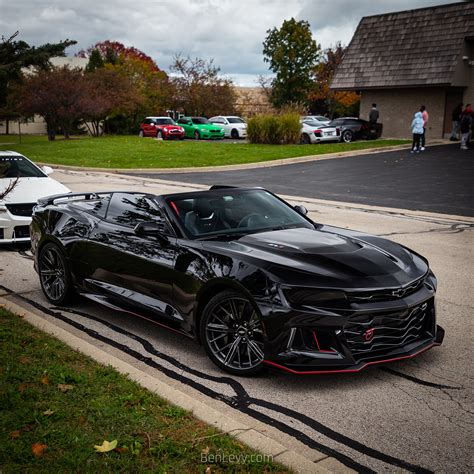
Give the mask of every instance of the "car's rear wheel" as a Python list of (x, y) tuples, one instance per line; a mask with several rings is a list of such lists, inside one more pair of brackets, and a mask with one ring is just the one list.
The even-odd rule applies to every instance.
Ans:
[(144, 131), (142, 130), (140, 130), (138, 135), (139, 135), (140, 138), (143, 138), (144, 136)]
[(262, 370), (264, 357), (263, 330), (260, 313), (254, 303), (238, 292), (231, 290), (226, 290), (213, 297), (206, 306), (203, 312), (200, 328), (201, 338), (206, 351), (213, 362), (222, 369), (233, 374), (242, 375), (254, 375)]
[(74, 290), (70, 273), (66, 259), (61, 249), (55, 243), (48, 243), (41, 249), (38, 260), (38, 268), (41, 286), (44, 294), (49, 301), (54, 304), (59, 305), (65, 304), (71, 301), (74, 294)]
[(163, 135), (161, 130), (158, 130), (156, 136), (157, 139), (163, 139)]
[(344, 131), (343, 132), (341, 138), (343, 142), (348, 143), (352, 142), (354, 138), (353, 132), (350, 130), (346, 130)]
[(231, 138), (234, 139), (238, 139), (239, 137), (239, 133), (237, 129), (232, 129), (231, 134)]
[(300, 141), (301, 144), (311, 144), (311, 140), (309, 135), (305, 133), (304, 132), (301, 136)]
[(200, 135), (198, 131), (196, 130), (194, 133), (194, 138), (195, 140), (199, 140), (200, 139)]

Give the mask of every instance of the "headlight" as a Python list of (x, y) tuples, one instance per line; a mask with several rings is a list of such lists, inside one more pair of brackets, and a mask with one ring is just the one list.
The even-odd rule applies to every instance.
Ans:
[(166, 132), (167, 132), (170, 130), (166, 127), (165, 127), (162, 129)]
[(319, 305), (337, 301), (346, 300), (346, 294), (340, 290), (309, 288), (288, 288), (283, 290), (285, 297), (291, 305), (302, 306), (317, 306)]
[(207, 132), (207, 129), (203, 128), (199, 130), (202, 132)]
[(0, 204), (0, 213), (6, 213), (7, 211), (7, 209), (5, 205), (4, 204)]
[(224, 133), (224, 129), (220, 129), (220, 132), (223, 133)]

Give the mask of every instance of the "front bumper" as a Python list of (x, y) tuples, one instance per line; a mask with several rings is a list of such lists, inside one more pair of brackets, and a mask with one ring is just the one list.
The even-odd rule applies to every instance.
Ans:
[(170, 140), (175, 139), (183, 139), (185, 135), (184, 130), (183, 132), (177, 131), (172, 131), (164, 132), (163, 130), (163, 138), (166, 139)]
[(19, 216), (11, 214), (9, 211), (4, 211), (0, 213), (0, 245), (3, 244), (29, 242), (30, 238), (29, 228), (32, 218), (29, 216)]
[(341, 310), (314, 308), (297, 309), (281, 304), (273, 304), (271, 311), (263, 309), (266, 340), (265, 345), (265, 365), (295, 374), (315, 374), (357, 372), (371, 365), (388, 363), (414, 357), (443, 342), (444, 330), (436, 324), (435, 296), (433, 287), (423, 285), (418, 291), (405, 297), (387, 301), (351, 303), (350, 307)]

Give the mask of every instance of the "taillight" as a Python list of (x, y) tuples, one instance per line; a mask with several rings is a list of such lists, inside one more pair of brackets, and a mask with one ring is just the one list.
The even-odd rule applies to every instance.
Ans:
[(317, 134), (321, 134), (322, 132), (322, 131), (318, 129), (319, 130), (314, 130), (314, 133)]

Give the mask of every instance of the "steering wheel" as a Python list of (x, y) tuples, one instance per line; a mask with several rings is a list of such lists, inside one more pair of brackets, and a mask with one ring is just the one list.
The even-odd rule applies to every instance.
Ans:
[(264, 220), (264, 217), (257, 213), (250, 213), (241, 219), (238, 225), (238, 228), (247, 227), (249, 227), (250, 220), (253, 218), (256, 218), (260, 220)]

